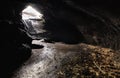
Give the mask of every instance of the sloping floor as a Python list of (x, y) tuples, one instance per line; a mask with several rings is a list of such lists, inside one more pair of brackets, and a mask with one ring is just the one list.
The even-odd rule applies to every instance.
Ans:
[(34, 39), (33, 44), (37, 45), (41, 45), (45, 46), (41, 48), (36, 48), (32, 49), (32, 55), (28, 61), (24, 63), (22, 67), (21, 67), (16, 71), (15, 71), (13, 78), (119, 78), (120, 76), (120, 52), (117, 52), (112, 50), (108, 48), (104, 48), (97, 46), (90, 45), (81, 43), (79, 44), (72, 45), (61, 43), (47, 43), (41, 40), (35, 40)]

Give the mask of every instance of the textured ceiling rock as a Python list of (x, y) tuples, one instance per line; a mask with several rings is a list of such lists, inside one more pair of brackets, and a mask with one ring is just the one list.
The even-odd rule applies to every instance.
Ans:
[[(54, 0), (50, 1), (46, 0), (47, 2), (46, 6), (47, 8), (46, 15), (50, 16), (49, 17), (48, 21), (46, 18), (46, 23), (48, 24), (49, 25), (45, 27), (50, 29), (47, 29), (51, 31), (53, 35), (57, 35), (57, 34), (53, 34), (56, 32), (57, 33), (58, 30), (62, 35), (60, 38), (60, 34), (58, 34), (59, 35), (59, 39), (57, 36), (53, 36), (56, 38), (57, 37), (59, 41), (62, 41), (63, 38), (63, 43), (66, 38), (66, 40), (70, 40), (70, 42), (75, 42), (70, 39), (75, 38), (73, 39), (77, 40), (76, 36), (78, 37), (78, 35), (76, 35), (75, 36), (72, 30), (73, 29), (77, 28), (76, 32), (76, 33), (82, 33), (83, 36), (80, 38), (84, 38), (85, 39), (87, 43), (91, 44), (98, 45), (105, 47), (110, 47), (108, 48), (117, 49), (117, 51), (120, 47), (119, 48), (120, 43), (119, 36), (120, 29), (119, 24), (119, 18), (120, 13), (119, 8), (116, 1), (110, 0), (111, 1), (106, 0), (108, 1), (99, 0), (98, 2), (93, 0), (91, 1), (87, 1), (89, 0), (82, 1), (82, 0), (78, 2), (77, 1), (69, 0), (62, 0), (58, 1), (58, 2)], [(63, 37), (64, 35), (63, 33), (64, 33), (68, 33), (66, 37), (67, 38)], [(71, 34), (71, 37), (68, 37), (68, 34)], [(47, 22), (51, 23), (52, 24), (49, 24)], [(77, 39), (81, 41), (83, 40)], [(117, 4), (114, 6), (112, 5)], [(48, 18), (47, 16), (44, 17)], [(77, 30), (78, 30), (80, 31), (77, 32)], [(61, 33), (61, 31), (64, 32), (62, 33)], [(80, 34), (79, 35), (81, 36), (81, 34)], [(63, 28), (65, 29), (62, 29)]]

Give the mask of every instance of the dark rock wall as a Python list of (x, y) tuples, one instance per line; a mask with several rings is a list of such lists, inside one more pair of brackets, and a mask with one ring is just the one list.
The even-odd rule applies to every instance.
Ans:
[[(20, 5), (17, 5), (17, 4), (13, 2), (9, 2), (9, 3), (4, 2), (2, 3), (1, 1), (0, 10), (1, 10), (0, 13), (0, 78), (9, 78), (12, 74), (12, 72), (18, 68), (22, 63), (30, 57), (31, 53), (31, 43), (32, 39), (28, 36), (26, 30), (25, 31), (24, 26), (21, 21), (21, 15), (20, 17), (19, 13), (22, 9), (23, 7), (22, 5), (20, 9)], [(18, 10), (15, 9), (18, 8)]]
[[(118, 4), (119, 2), (111, 0), (103, 1), (104, 0), (94, 1), (95, 0), (90, 1), (86, 0), (82, 1), (78, 0), (77, 1), (69, 0), (62, 0), (56, 1), (54, 0), (50, 1), (46, 0), (46, 4), (44, 4), (46, 10), (45, 14), (46, 20), (46, 26), (47, 30), (51, 32), (54, 37), (54, 39), (56, 39), (59, 41), (64, 41), (62, 42), (70, 41), (67, 43), (74, 42), (75, 39), (77, 43), (78, 42), (85, 42), (90, 44), (97, 45), (114, 49), (119, 50), (120, 46), (119, 31), (120, 33), (119, 20), (119, 13), (120, 13)], [(79, 32), (79, 36), (77, 35)], [(75, 30), (76, 32), (73, 31)]]

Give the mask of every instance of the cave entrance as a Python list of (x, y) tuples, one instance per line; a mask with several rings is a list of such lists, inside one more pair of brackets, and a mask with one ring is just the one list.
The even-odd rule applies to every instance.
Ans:
[(45, 22), (43, 16), (43, 14), (39, 11), (41, 10), (38, 10), (34, 7), (30, 5), (28, 6), (24, 9), (23, 8), (22, 15), (22, 19), (24, 24), (27, 31), (34, 40), (36, 34), (37, 34), (45, 32), (45, 30), (43, 30), (44, 22)]

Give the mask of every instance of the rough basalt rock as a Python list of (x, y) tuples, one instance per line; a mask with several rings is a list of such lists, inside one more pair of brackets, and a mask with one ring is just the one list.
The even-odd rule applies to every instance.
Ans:
[[(0, 78), (1, 76), (1, 75), (5, 74), (4, 76), (8, 76), (7, 73), (9, 73), (16, 69), (21, 63), (28, 59), (29, 56), (30, 58), (31, 52), (31, 40), (32, 40), (31, 38), (27, 36), (26, 32), (21, 31), (19, 27), (21, 25), (19, 24), (10, 24), (7, 22), (0, 22), (0, 26), (1, 26), (0, 30), (1, 40), (0, 38), (1, 42), (0, 49), (1, 49), (0, 60), (1, 62), (0, 67), (1, 71), (0, 69)], [(1, 77), (3, 78), (5, 77)]]
[[(20, 7), (19, 10), (15, 10), (15, 7), (13, 8), (14, 3), (8, 4), (7, 6), (7, 2), (2, 8), (2, 4), (0, 7), (1, 10), (0, 15), (0, 78), (9, 78), (13, 71), (17, 69), (20, 65), (30, 57), (31, 53), (31, 42), (32, 40), (28, 35), (24, 27), (25, 27), (21, 21), (21, 16), (18, 14), (20, 10)], [(6, 4), (6, 8), (5, 6)]]

